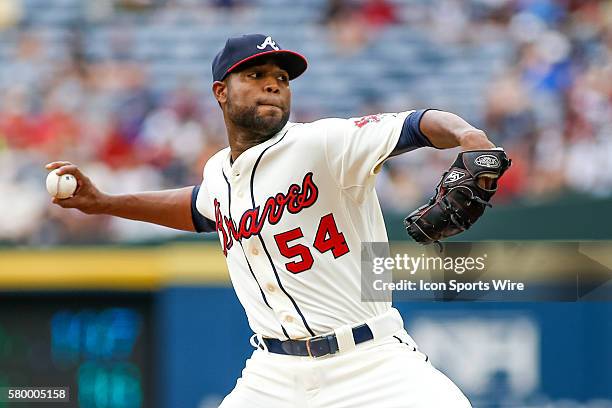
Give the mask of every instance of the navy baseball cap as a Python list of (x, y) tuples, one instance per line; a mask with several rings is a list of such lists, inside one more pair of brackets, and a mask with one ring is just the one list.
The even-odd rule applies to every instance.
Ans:
[(278, 43), (271, 38), (273, 37), (260, 34), (249, 34), (241, 36), (228, 38), (224, 47), (216, 56), (213, 61), (212, 66), (213, 81), (221, 81), (230, 73), (235, 70), (244, 63), (263, 56), (269, 56), (274, 58), (278, 62), (279, 66), (287, 71), (290, 80), (294, 79), (303, 73), (307, 67), (307, 61), (305, 57), (296, 52), (282, 49)]

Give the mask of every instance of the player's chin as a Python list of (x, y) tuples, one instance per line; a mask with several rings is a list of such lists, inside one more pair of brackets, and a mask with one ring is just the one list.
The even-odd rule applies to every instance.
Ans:
[(279, 131), (286, 124), (287, 120), (287, 116), (283, 112), (279, 112), (279, 114), (259, 115), (258, 114), (257, 127), (262, 133), (269, 134), (273, 134)]
[(286, 115), (284, 111), (280, 108), (275, 106), (267, 105), (260, 105), (258, 111), (258, 117), (261, 122), (266, 123), (272, 126), (277, 123), (283, 120)]

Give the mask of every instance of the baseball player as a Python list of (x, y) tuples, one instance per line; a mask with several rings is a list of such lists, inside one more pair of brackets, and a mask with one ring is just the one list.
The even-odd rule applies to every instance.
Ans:
[(217, 233), (235, 291), (245, 310), (253, 333), (254, 351), (233, 391), (222, 401), (222, 408), (288, 408), (292, 407), (331, 408), (470, 407), (469, 401), (447, 377), (435, 369), (404, 329), (400, 314), (388, 302), (362, 302), (360, 294), (360, 242), (387, 242), (385, 227), (374, 184), (383, 162), (393, 156), (422, 147), (449, 148), (460, 146), (463, 151), (495, 149), (485, 134), (454, 114), (433, 110), (404, 111), (348, 119), (328, 118), (309, 123), (289, 123), (291, 97), (290, 82), (306, 71), (307, 61), (300, 53), (284, 49), (270, 36), (255, 34), (229, 38), (212, 63), (213, 80), (212, 91), (221, 108), (230, 145), (210, 158), (204, 167), (201, 185), (171, 190), (110, 196), (102, 192), (70, 162), (52, 162), (46, 167), (75, 175), (79, 185), (74, 197), (53, 202), (59, 206), (78, 209), (89, 214), (105, 214), (163, 225), (181, 230)]

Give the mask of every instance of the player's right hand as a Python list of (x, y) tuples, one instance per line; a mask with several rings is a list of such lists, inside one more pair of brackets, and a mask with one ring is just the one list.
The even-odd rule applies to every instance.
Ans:
[(82, 173), (76, 165), (66, 161), (58, 161), (49, 163), (45, 166), (46, 170), (51, 171), (57, 170), (57, 175), (71, 174), (77, 179), (77, 189), (72, 197), (64, 199), (53, 198), (52, 202), (63, 208), (75, 208), (87, 214), (98, 214), (103, 212), (108, 195), (101, 192), (92, 182), (89, 178)]

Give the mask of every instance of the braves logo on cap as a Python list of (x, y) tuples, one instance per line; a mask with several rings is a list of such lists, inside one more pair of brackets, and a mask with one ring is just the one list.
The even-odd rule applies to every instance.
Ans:
[(272, 37), (261, 34), (249, 34), (240, 36), (228, 38), (224, 47), (215, 57), (212, 64), (213, 81), (223, 81), (227, 75), (238, 68), (241, 64), (245, 63), (261, 56), (267, 56), (268, 59), (272, 58), (279, 66), (287, 71), (290, 80), (294, 79), (303, 73), (307, 67), (307, 61), (302, 55), (294, 51), (283, 49)]
[(279, 49), (280, 48), (276, 45), (275, 41), (272, 40), (271, 36), (268, 36), (264, 41), (262, 44), (258, 45), (257, 46), (258, 49), (262, 50), (269, 46), (273, 49), (278, 51)]

